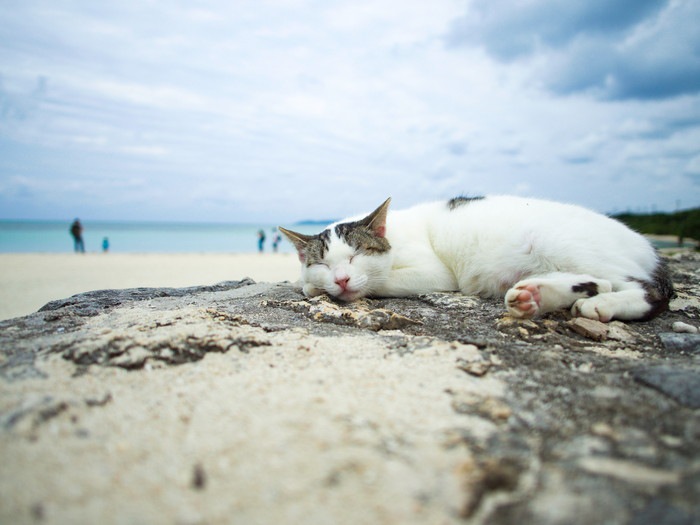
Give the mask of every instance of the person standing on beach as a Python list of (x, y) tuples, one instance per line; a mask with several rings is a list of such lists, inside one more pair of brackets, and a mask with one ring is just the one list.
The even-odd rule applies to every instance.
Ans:
[(258, 249), (260, 253), (263, 253), (264, 249), (264, 244), (266, 237), (264, 231), (265, 230), (260, 229), (258, 233)]
[(79, 219), (76, 218), (72, 224), (70, 230), (71, 235), (73, 236), (74, 242), (74, 249), (76, 253), (85, 253), (84, 242), (82, 236), (83, 227)]
[(280, 234), (275, 231), (273, 233), (273, 240), (272, 244), (273, 252), (276, 253), (278, 252), (279, 243), (280, 243), (282, 239)]

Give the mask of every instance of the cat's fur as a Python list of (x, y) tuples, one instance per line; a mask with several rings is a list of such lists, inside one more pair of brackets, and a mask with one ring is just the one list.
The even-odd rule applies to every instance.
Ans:
[(369, 215), (334, 223), (318, 235), (305, 235), (279, 228), (296, 247), (302, 264), (303, 291), (308, 297), (326, 293), (345, 302), (362, 297), (403, 297), (439, 291), (459, 291), (484, 297), (504, 297), (507, 312), (516, 317), (527, 318), (564, 308), (571, 308), (573, 314), (606, 322), (612, 319), (647, 320), (667, 309), (673, 288), (665, 266), (647, 240), (617, 221), (579, 206), (511, 196), (493, 196), (482, 198), (459, 197), (448, 202), (434, 202), (399, 211), (389, 211), (389, 199)]

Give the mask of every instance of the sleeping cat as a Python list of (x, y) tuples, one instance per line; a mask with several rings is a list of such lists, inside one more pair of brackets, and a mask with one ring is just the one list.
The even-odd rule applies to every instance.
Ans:
[(643, 237), (615, 220), (578, 206), (511, 196), (491, 196), (482, 198), (459, 197), (446, 202), (433, 202), (389, 213), (389, 199), (367, 216), (349, 219), (333, 224), (318, 235), (305, 235), (279, 228), (297, 248), (302, 267), (303, 293), (309, 297), (325, 293), (343, 301), (351, 301), (363, 297), (403, 297), (442, 291), (455, 291), (485, 297), (504, 297), (507, 310), (514, 317), (529, 318), (560, 309), (571, 308), (572, 314), (606, 322), (612, 319), (647, 321), (667, 309), (673, 287), (664, 263)]

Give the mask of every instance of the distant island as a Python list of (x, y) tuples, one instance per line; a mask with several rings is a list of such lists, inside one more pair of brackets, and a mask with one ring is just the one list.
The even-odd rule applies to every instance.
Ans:
[(671, 213), (656, 213), (644, 214), (624, 213), (612, 215), (612, 217), (622, 222), (631, 228), (643, 234), (662, 235), (672, 235), (677, 237), (680, 246), (686, 241), (700, 241), (700, 207)]
[(325, 226), (333, 223), (338, 222), (339, 219), (330, 219), (326, 220), (305, 220), (299, 221), (294, 224), (298, 225), (321, 225)]
[[(618, 220), (638, 232), (650, 235), (671, 235), (677, 237), (679, 246), (688, 241), (700, 243), (700, 207), (669, 213), (636, 213), (628, 212), (610, 215), (614, 219)], [(339, 219), (315, 220), (309, 220), (296, 221), (295, 225), (308, 226), (325, 226), (337, 222)]]
[[(677, 237), (679, 246), (688, 241), (700, 243), (700, 207), (671, 213), (657, 213), (641, 214), (629, 212), (610, 215), (616, 219), (642, 234), (655, 235), (671, 235)], [(312, 226), (324, 226), (337, 222), (339, 219), (330, 219), (326, 220), (304, 220), (296, 222), (295, 225)]]

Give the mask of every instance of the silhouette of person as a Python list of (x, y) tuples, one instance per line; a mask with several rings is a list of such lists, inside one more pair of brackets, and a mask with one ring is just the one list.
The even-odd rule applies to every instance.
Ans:
[(258, 249), (260, 253), (263, 253), (264, 249), (264, 244), (266, 237), (264, 232), (261, 228), (258, 232)]
[(280, 243), (282, 239), (280, 234), (279, 233), (275, 233), (272, 244), (273, 252), (276, 253), (278, 252), (279, 243)]
[(70, 228), (70, 232), (73, 237), (74, 241), (74, 251), (77, 253), (85, 253), (85, 248), (83, 239), (82, 235), (83, 227), (79, 219), (76, 218), (72, 224)]
[(106, 236), (105, 238), (104, 236), (102, 244), (103, 252), (106, 253), (109, 251), (109, 240)]

